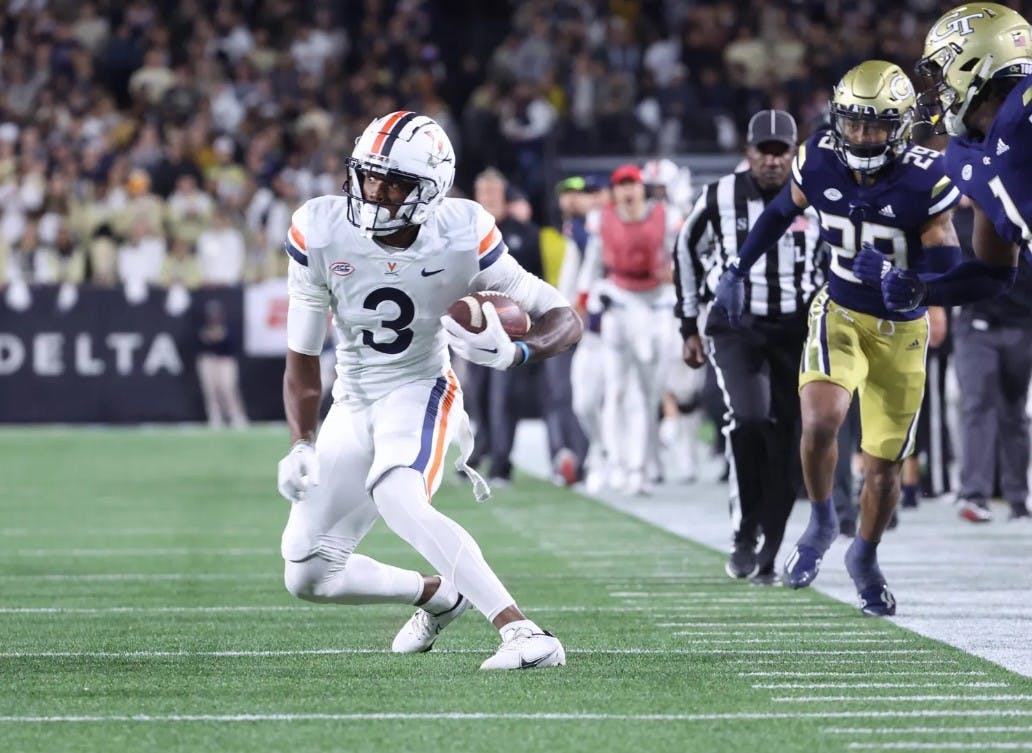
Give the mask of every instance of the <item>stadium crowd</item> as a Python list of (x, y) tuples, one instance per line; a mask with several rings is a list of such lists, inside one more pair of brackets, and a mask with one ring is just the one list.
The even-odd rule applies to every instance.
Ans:
[(829, 88), (842, 71), (866, 57), (887, 57), (907, 65), (918, 56), (923, 31), (939, 5), (925, 0), (906, 2), (606, 2), (574, 0), (497, 3), (359, 0), (310, 4), (303, 12), (286, 0), (85, 1), (12, 0), (6, 4), (0, 36), (0, 281), (130, 283), (225, 285), (280, 275), (283, 270), (282, 242), (293, 207), (311, 196), (337, 191), (342, 181), (340, 160), (371, 115), (405, 107), (427, 113), (445, 127), (460, 154), (457, 188), (470, 196), (474, 176), (490, 165), (498, 168), (527, 193), (540, 216), (549, 200), (555, 154), (675, 153), (686, 149), (734, 151), (750, 114), (769, 105), (794, 113), (804, 138), (820, 119)]

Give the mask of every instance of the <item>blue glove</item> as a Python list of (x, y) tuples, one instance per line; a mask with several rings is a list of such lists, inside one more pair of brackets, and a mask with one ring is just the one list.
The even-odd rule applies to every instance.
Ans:
[(865, 284), (876, 289), (881, 289), (883, 279), (893, 267), (888, 258), (868, 242), (864, 242), (861, 247), (853, 262), (853, 273)]
[(890, 311), (909, 312), (922, 305), (927, 295), (927, 286), (916, 272), (899, 269), (893, 266), (886, 256), (873, 247), (870, 243), (864, 242), (853, 263), (853, 271), (857, 278), (870, 287), (881, 290), (883, 301)]
[(730, 326), (738, 329), (741, 325), (741, 316), (743, 312), (745, 295), (744, 284), (744, 277), (738, 267), (737, 263), (732, 263), (719, 279), (715, 292), (715, 304), (726, 312)]
[(882, 300), (890, 311), (909, 312), (923, 305), (927, 297), (928, 291), (927, 285), (916, 272), (908, 270), (900, 270), (894, 267), (888, 271), (881, 281)]

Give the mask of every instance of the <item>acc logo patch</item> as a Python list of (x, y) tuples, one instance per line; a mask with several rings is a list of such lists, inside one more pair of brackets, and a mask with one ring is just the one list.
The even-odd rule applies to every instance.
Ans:
[(823, 193), (826, 198), (831, 201), (837, 201), (841, 199), (844, 195), (838, 189), (834, 188), (827, 188)]
[(338, 261), (329, 265), (329, 270), (336, 275), (344, 277), (351, 275), (356, 270), (351, 263), (344, 261)]
[(963, 166), (961, 173), (962, 179), (966, 180), (970, 180), (973, 173), (973, 169), (971, 164), (967, 164)]

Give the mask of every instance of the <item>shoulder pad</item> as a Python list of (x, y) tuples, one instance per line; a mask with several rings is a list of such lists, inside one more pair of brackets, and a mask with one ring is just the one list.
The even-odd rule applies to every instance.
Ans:
[(307, 248), (319, 248), (327, 246), (336, 235), (335, 229), (339, 222), (347, 222), (347, 198), (328, 195), (310, 199), (293, 213), (291, 235), (298, 231)]

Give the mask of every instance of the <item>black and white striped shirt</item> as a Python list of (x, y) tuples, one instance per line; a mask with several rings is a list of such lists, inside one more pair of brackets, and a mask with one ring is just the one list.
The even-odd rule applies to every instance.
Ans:
[[(678, 236), (675, 248), (675, 285), (677, 293), (676, 315), (683, 320), (694, 320), (699, 314), (699, 304), (712, 300), (719, 278), (738, 253), (751, 228), (763, 210), (765, 202), (750, 172), (746, 170), (726, 175), (705, 187)], [(804, 313), (812, 298), (825, 281), (825, 262), (819, 250), (819, 220), (815, 210), (808, 208), (794, 220), (775, 248), (770, 249), (750, 270), (745, 283), (745, 311), (759, 317), (779, 317)]]

